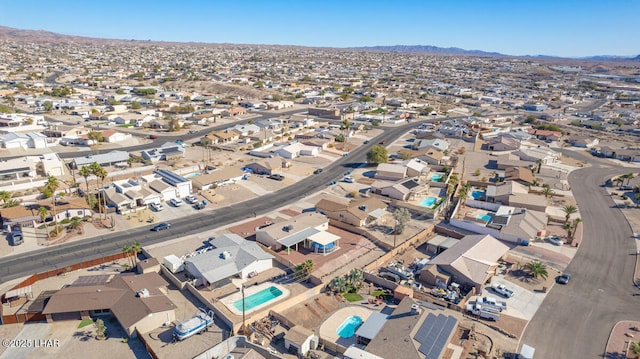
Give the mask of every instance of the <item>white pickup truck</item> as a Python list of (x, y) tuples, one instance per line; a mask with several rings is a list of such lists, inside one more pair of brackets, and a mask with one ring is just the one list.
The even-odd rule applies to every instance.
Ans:
[(493, 297), (478, 297), (477, 302), (478, 303), (482, 305), (484, 307), (488, 307), (499, 310), (500, 312), (507, 309), (507, 303), (503, 301), (498, 301)]
[(482, 318), (491, 320), (496, 321), (500, 318), (499, 312), (495, 312), (486, 308), (482, 306), (482, 304), (476, 301), (477, 302), (471, 302), (467, 304), (467, 311)]
[(493, 284), (491, 288), (496, 293), (501, 296), (505, 298), (509, 298), (514, 296), (514, 292), (510, 289), (501, 284)]

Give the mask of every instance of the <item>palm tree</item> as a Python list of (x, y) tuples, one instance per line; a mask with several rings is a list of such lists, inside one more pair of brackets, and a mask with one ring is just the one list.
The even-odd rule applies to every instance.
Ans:
[(635, 355), (637, 356), (640, 355), (640, 342), (632, 342), (629, 347), (631, 352)]
[(470, 184), (468, 183), (466, 184), (460, 188), (459, 193), (459, 197), (461, 202), (462, 200), (462, 205), (465, 206), (467, 197), (471, 188)]
[[(45, 207), (41, 206), (38, 209), (38, 215), (43, 223), (43, 225), (45, 221), (49, 214), (48, 210)], [(45, 225), (45, 229), (47, 232), (47, 236), (50, 237), (50, 233), (46, 227), (46, 223)]]
[(451, 174), (449, 178), (449, 183), (455, 186), (459, 181), (458, 173), (456, 172), (455, 172)]
[(570, 243), (572, 241), (573, 235), (574, 224), (573, 224), (570, 222), (565, 222), (564, 226), (563, 224), (563, 228), (567, 233), (567, 237)]
[(541, 167), (543, 163), (543, 160), (541, 159), (540, 159), (536, 160), (536, 162), (537, 166), (538, 164), (537, 169), (537, 173), (539, 174), (541, 170)]
[(536, 279), (539, 277), (545, 280), (548, 276), (547, 266), (543, 263), (539, 261), (532, 261), (525, 264), (524, 269), (530, 275), (534, 278)]
[(133, 249), (129, 246), (125, 246), (122, 248), (122, 252), (126, 255), (128, 260), (128, 264), (132, 267), (134, 266), (132, 264), (131, 266), (132, 260), (131, 256), (132, 250)]
[(615, 181), (619, 187), (624, 181), (624, 178), (623, 180), (622, 176), (620, 176), (616, 178)]
[(90, 167), (85, 165), (84, 167), (83, 165), (79, 171), (79, 174), (84, 178), (86, 186), (85, 198), (86, 198), (89, 192), (88, 177), (91, 176), (92, 172)]
[(342, 276), (340, 277), (336, 277), (331, 280), (329, 284), (329, 288), (335, 293), (342, 293), (346, 291), (348, 286), (346, 279)]
[(627, 185), (628, 185), (631, 179), (635, 178), (635, 177), (634, 173), (631, 172), (625, 175), (624, 176), (624, 177), (627, 181)]
[[(107, 171), (103, 168), (97, 163), (93, 163), (90, 167), (92, 172), (96, 177), (100, 179), (101, 187), (104, 187), (104, 180), (107, 176), (108, 175)], [(103, 208), (103, 211), (105, 215), (105, 219), (107, 218), (106, 215), (106, 195), (104, 191), (102, 191), (101, 196)]]
[(565, 223), (569, 221), (571, 215), (578, 212), (576, 211), (578, 211), (576, 207), (572, 205), (567, 205), (562, 208), (562, 209), (565, 214)]
[(4, 203), (2, 207), (5, 208), (7, 208), (16, 207), (20, 205), (20, 201), (19, 201), (15, 199), (12, 199)]
[(544, 188), (543, 186), (542, 194), (547, 198), (553, 194), (554, 194), (554, 192), (549, 186), (545, 186)]
[(311, 261), (310, 259), (305, 261), (297, 266), (296, 267), (296, 276), (300, 279), (308, 279), (309, 276), (314, 269), (315, 268), (315, 264), (312, 259)]
[(344, 140), (343, 147), (343, 151), (347, 144), (348, 138), (348, 134), (351, 128), (351, 125), (348, 119), (344, 119), (341, 124), (340, 126), (340, 130), (343, 131)]
[(2, 190), (4, 191), (0, 191), (0, 201), (4, 204), (11, 199), (12, 196), (10, 192), (6, 191)]
[(363, 279), (362, 273), (359, 269), (355, 268), (351, 270), (347, 276), (349, 284), (355, 288), (356, 290), (359, 289), (362, 283)]
[(56, 190), (60, 187), (60, 183), (57, 178), (53, 176), (49, 176), (45, 185), (45, 188), (49, 190), (52, 194), (53, 214), (54, 220), (56, 224), (56, 228), (57, 228), (57, 224), (56, 201), (56, 193), (55, 195)]
[(137, 258), (138, 254), (142, 251), (141, 246), (139, 242), (135, 241), (132, 245), (131, 248), (134, 261), (134, 264), (138, 263), (137, 262)]

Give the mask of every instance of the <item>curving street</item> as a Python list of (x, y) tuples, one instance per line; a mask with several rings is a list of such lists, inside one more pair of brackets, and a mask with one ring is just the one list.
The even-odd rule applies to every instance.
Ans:
[(609, 334), (615, 323), (621, 320), (639, 320), (640, 297), (632, 296), (639, 291), (632, 285), (636, 259), (636, 248), (630, 226), (619, 210), (615, 208), (612, 199), (601, 185), (606, 179), (629, 170), (621, 167), (603, 166), (599, 160), (583, 154), (570, 151), (561, 151), (566, 155), (592, 163), (593, 167), (576, 170), (569, 175), (569, 182), (579, 208), (584, 227), (582, 244), (567, 270), (573, 277), (569, 285), (555, 285), (529, 324), (521, 341), (536, 348), (536, 357), (545, 358), (602, 358)]

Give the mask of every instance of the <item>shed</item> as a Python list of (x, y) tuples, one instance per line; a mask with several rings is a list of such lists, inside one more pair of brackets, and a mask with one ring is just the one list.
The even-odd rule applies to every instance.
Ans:
[(311, 350), (315, 350), (317, 347), (319, 339), (312, 331), (302, 326), (296, 325), (289, 330), (286, 334), (284, 338), (285, 342), (285, 348), (290, 352), (297, 353), (300, 355), (304, 355)]
[(164, 266), (168, 268), (172, 273), (177, 273), (183, 271), (184, 269), (183, 261), (180, 258), (173, 254), (164, 257), (163, 262)]
[(398, 285), (394, 290), (394, 299), (402, 300), (403, 298), (408, 297), (413, 297), (413, 289), (411, 288), (405, 287), (401, 285)]

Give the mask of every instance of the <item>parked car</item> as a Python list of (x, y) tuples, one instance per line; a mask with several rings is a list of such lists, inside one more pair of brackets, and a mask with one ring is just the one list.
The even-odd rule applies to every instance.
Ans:
[(186, 202), (190, 204), (194, 204), (194, 203), (198, 202), (198, 200), (195, 196), (191, 195), (189, 195), (184, 198)]
[(166, 222), (162, 222), (156, 225), (151, 228), (151, 231), (159, 231), (169, 229), (171, 226), (171, 224)]
[(384, 141), (380, 141), (379, 144), (381, 145), (385, 145), (386, 141), (382, 140)]
[(344, 182), (349, 183), (353, 183), (354, 181), (352, 177), (348, 176), (346, 177), (344, 177), (343, 180)]
[(285, 177), (279, 174), (273, 174), (267, 177), (267, 178), (279, 181), (282, 181)]
[(315, 174), (319, 174), (323, 172), (323, 169), (321, 168), (316, 169), (313, 173)]
[(182, 200), (176, 198), (172, 198), (169, 203), (175, 207), (179, 207), (183, 204)]
[(366, 140), (362, 143), (364, 144), (368, 144), (371, 142), (368, 140)]
[(560, 284), (568, 284), (571, 278), (571, 275), (568, 273), (564, 273), (562, 274), (556, 278), (556, 282)]
[(151, 203), (150, 206), (151, 209), (157, 212), (161, 211), (165, 208), (164, 207), (162, 204), (154, 202), (155, 203)]
[(10, 245), (15, 246), (21, 245), (23, 242), (23, 235), (21, 229), (14, 229), (11, 234), (11, 236)]
[(197, 203), (193, 205), (193, 208), (198, 210), (203, 209), (206, 207), (206, 201), (202, 201), (202, 202)]
[(564, 243), (558, 236), (553, 235), (548, 237), (547, 236), (547, 240), (551, 243), (557, 246), (561, 246), (565, 244)]
[(491, 288), (499, 295), (505, 298), (509, 298), (514, 296), (514, 292), (510, 289), (501, 284), (493, 284)]
[(149, 139), (156, 139), (159, 137), (156, 135), (149, 135)]

